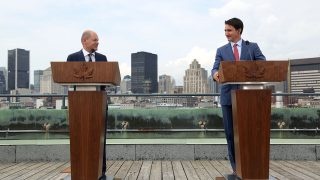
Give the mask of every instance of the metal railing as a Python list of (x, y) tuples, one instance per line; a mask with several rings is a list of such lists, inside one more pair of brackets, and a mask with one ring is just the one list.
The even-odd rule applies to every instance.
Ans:
[[(209, 132), (207, 133), (219, 132), (223, 132), (223, 128), (199, 128), (196, 124), (191, 128), (171, 128), (171, 129), (160, 127), (162, 128), (138, 128), (140, 127), (134, 128), (123, 129), (118, 125), (125, 119), (116, 119), (122, 115), (120, 114), (114, 121), (110, 129), (108, 129), (108, 133), (112, 134), (113, 133), (115, 134), (123, 132), (134, 134), (135, 133), (180, 133), (184, 132), (189, 133), (193, 132), (194, 133)], [(108, 96), (112, 98), (128, 98), (133, 97), (137, 99), (142, 99), (151, 97), (154, 98), (163, 98), (167, 97), (174, 98), (202, 97), (218, 97), (221, 95), (218, 93), (208, 93), (206, 94), (109, 94)], [(300, 127), (295, 127), (287, 128), (290, 126), (279, 127), (271, 129), (271, 133), (283, 132), (296, 134), (297, 133), (307, 134), (315, 138), (319, 138), (320, 116), (320, 109), (318, 118), (312, 118), (316, 121), (314, 126), (308, 128)], [(0, 140), (2, 136), (9, 136), (10, 134), (33, 133), (64, 133), (68, 134), (68, 128), (66, 127), (62, 129), (51, 129), (49, 130), (39, 129), (39, 126), (35, 120), (34, 121), (36, 129), (23, 129), (1, 128), (1, 119), (0, 117)], [(320, 93), (273, 93), (272, 96), (275, 97), (279, 96), (284, 98), (287, 97), (284, 107), (289, 107), (288, 109), (293, 109), (288, 106), (288, 105), (296, 103), (298, 98), (305, 99), (309, 99), (320, 100)], [(55, 98), (55, 97), (63, 99), (63, 106), (65, 106), (65, 102), (67, 98), (67, 94), (24, 94), (12, 95), (4, 94), (0, 94), (0, 98), (12, 98), (29, 97), (34, 99), (41, 98)], [(19, 123), (16, 116), (12, 121), (14, 123)], [(190, 120), (195, 124), (199, 120), (194, 119)], [(13, 110), (13, 116), (16, 111), (17, 110)], [(308, 106), (303, 106), (304, 108), (308, 108)], [(120, 113), (125, 110), (119, 110)], [(285, 120), (278, 120), (279, 122)], [(111, 108), (109, 111), (113, 111)], [(309, 108), (312, 109), (311, 105)], [(310, 117), (306, 117), (307, 119)]]

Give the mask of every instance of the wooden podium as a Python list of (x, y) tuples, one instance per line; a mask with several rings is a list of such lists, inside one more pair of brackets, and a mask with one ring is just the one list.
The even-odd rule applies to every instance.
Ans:
[(102, 168), (102, 162), (105, 133), (105, 128), (107, 100), (105, 91), (101, 91), (101, 86), (104, 86), (108, 84), (116, 85), (120, 85), (120, 74), (118, 64), (117, 62), (51, 62), (52, 74), (54, 82), (64, 85), (73, 86), (74, 90), (68, 92), (69, 112), (70, 143), (71, 163), (71, 178), (78, 180), (96, 180), (101, 176)]
[(270, 146), (271, 100), (271, 89), (264, 89), (264, 85), (278, 82), (285, 81), (287, 77), (288, 65), (288, 61), (244, 61), (221, 61), (219, 69), (219, 77), (221, 83), (230, 84), (239, 84), (240, 89), (231, 91), (232, 104), (235, 150), (236, 172), (238, 177), (242, 179), (269, 179), (269, 166)]

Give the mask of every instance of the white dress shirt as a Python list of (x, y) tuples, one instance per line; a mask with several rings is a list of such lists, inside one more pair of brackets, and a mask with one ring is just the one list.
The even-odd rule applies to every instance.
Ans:
[(242, 40), (241, 38), (238, 42), (234, 43), (235, 42), (230, 42), (232, 49), (233, 52), (234, 50), (233, 49), (233, 45), (236, 44), (237, 44), (237, 46), (239, 54), (239, 60), (241, 56)]
[[(84, 53), (85, 61), (88, 62), (89, 62), (89, 58), (90, 60), (89, 55), (90, 53), (84, 49), (82, 49), (83, 55)], [(93, 53), (91, 53), (91, 58), (93, 63), (95, 60), (95, 52)]]

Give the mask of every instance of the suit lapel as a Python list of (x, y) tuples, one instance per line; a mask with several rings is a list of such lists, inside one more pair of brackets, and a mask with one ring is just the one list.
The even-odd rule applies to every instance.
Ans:
[(227, 60), (234, 61), (235, 59), (232, 48), (230, 43), (229, 42), (226, 46), (226, 54), (228, 57), (224, 60)]
[(78, 53), (78, 57), (80, 61), (85, 61), (85, 58), (83, 53), (81, 49)]
[(95, 55), (95, 61), (101, 61), (101, 59), (100, 54), (96, 52)]
[(242, 40), (241, 55), (240, 60), (249, 60), (247, 59), (248, 55), (247, 56), (248, 49), (248, 45), (243, 41), (245, 40)]

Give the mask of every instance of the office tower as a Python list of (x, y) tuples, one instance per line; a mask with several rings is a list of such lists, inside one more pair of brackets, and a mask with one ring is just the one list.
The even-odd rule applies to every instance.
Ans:
[(183, 86), (174, 86), (174, 92), (172, 93), (177, 94), (182, 94), (183, 92)]
[(7, 71), (5, 67), (0, 67), (0, 94), (6, 94), (7, 92)]
[(120, 87), (121, 93), (130, 93), (131, 91), (131, 76), (127, 75), (125, 76), (124, 77), (122, 81), (121, 80)]
[(131, 91), (134, 93), (157, 93), (158, 91), (158, 84), (157, 79), (158, 77), (157, 60), (158, 59), (156, 54), (154, 54), (146, 52), (138, 52), (136, 53), (132, 53), (131, 56)]
[(58, 84), (53, 82), (52, 75), (51, 67), (50, 67), (43, 71), (43, 75), (40, 76), (40, 94), (66, 94), (67, 90), (67, 88)]
[(294, 93), (301, 93), (305, 92), (306, 93), (320, 93), (320, 57), (315, 58), (295, 59), (289, 60), (290, 67), (288, 83), (290, 88), (289, 92)]
[(43, 76), (43, 70), (35, 70), (34, 73), (34, 89), (35, 93), (40, 93), (40, 78), (42, 74)]
[(157, 92), (162, 93), (172, 94), (174, 90), (175, 82), (173, 78), (171, 76), (167, 75), (163, 75), (159, 76), (159, 91)]
[(29, 72), (30, 68), (30, 51), (29, 51), (22, 49), (15, 49), (11, 50), (8, 50), (8, 91), (14, 90), (20, 88), (24, 88), (29, 89), (30, 80), (30, 76)]
[(208, 93), (209, 90), (208, 85), (208, 79), (207, 81), (208, 76), (207, 69), (206, 71), (203, 67), (202, 69), (201, 66), (195, 58), (192, 63), (189, 65), (189, 69), (185, 70), (183, 93)]

